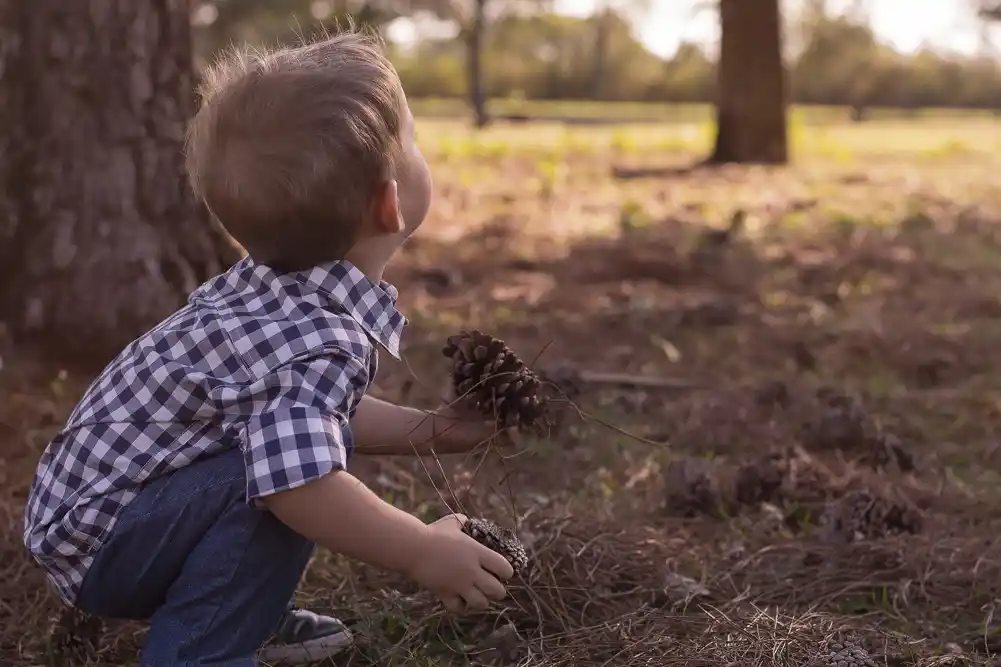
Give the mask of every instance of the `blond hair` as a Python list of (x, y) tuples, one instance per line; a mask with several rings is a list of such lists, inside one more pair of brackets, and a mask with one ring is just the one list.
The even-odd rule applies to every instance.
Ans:
[(351, 248), (370, 205), (384, 182), (392, 178), (400, 161), (403, 94), (399, 78), (374, 36), (348, 30), (312, 44), (280, 50), (231, 49), (207, 71), (200, 89), (201, 107), (188, 127), (186, 164), (191, 186), (211, 212), (256, 261), (290, 272), (341, 258)]

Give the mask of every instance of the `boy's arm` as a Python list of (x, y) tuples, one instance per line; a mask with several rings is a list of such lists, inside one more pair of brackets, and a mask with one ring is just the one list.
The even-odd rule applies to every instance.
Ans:
[(392, 404), (366, 395), (358, 404), (351, 425), (355, 440), (356, 451), (360, 454), (400, 455), (431, 452), (432, 447), (437, 454), (459, 453), (468, 451), (496, 435), (495, 430), (488, 422), (463, 420), (439, 411), (434, 412)]
[(267, 496), (263, 502), (277, 518), (308, 539), (328, 549), (385, 570), (399, 572), (437, 596), (453, 614), (488, 609), (490, 599), (501, 600), (507, 595), (501, 580), (511, 578), (513, 571), (505, 557), (473, 539), (461, 530), (466, 517), (453, 514), (427, 526), (415, 518), (383, 501), (347, 472), (339, 471), (323, 476), (304, 485)]
[(423, 551), (428, 528), (421, 521), (383, 501), (345, 470), (346, 452), (344, 433), (353, 399), (367, 386), (367, 368), (361, 361), (345, 353), (332, 353), (290, 363), (271, 372), (252, 386), (246, 399), (258, 406), (243, 428), (241, 445), (247, 469), (247, 501), (264, 507), (294, 530), (328, 549), (385, 569), (407, 573)]
[(409, 575), (428, 539), (428, 527), (418, 519), (382, 500), (359, 480), (344, 470), (323, 476), (302, 486), (263, 497), (262, 502), (277, 518), (304, 537), (332, 551), (382, 569)]
[(428, 525), (382, 500), (345, 470), (347, 417), (356, 399), (368, 384), (367, 365), (346, 352), (333, 352), (319, 356), (293, 361), (261, 377), (240, 398), (242, 404), (255, 408), (244, 424), (239, 438), (247, 469), (247, 502), (270, 511), (294, 531), (326, 548), (383, 569), (400, 572), (440, 597), (450, 609), (461, 610), (463, 600), (469, 608), (482, 609), (488, 605), (487, 597), (500, 600), (506, 592), (497, 579), (511, 577), (511, 567), (503, 557), (461, 532), (462, 517), (453, 517)]

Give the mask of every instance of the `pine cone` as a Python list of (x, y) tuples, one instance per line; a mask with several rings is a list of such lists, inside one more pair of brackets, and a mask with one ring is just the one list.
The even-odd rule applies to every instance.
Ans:
[(738, 502), (747, 505), (756, 505), (762, 502), (772, 502), (781, 492), (783, 485), (788, 475), (790, 465), (787, 457), (780, 452), (771, 452), (763, 458), (741, 467), (737, 473), (735, 485), (736, 498)]
[(779, 503), (813, 504), (826, 501), (834, 491), (834, 479), (829, 470), (806, 452), (797, 448), (774, 449), (757, 460), (743, 466), (737, 471), (736, 486), (737, 501), (743, 504), (754, 505), (762, 502)]
[(442, 354), (453, 361), (452, 377), (456, 394), (463, 400), (497, 423), (500, 428), (516, 427), (523, 432), (533, 431), (540, 434), (549, 424), (547, 399), (540, 394), (541, 380), (502, 340), (475, 330), (450, 336), (442, 349)]
[(529, 559), (525, 547), (514, 532), (482, 519), (470, 518), (464, 523), (462, 528), (463, 532), (485, 546), (505, 557), (512, 566), (516, 577), (528, 571)]
[(823, 667), (876, 667), (876, 663), (857, 639), (847, 639), (842, 641), (832, 641), (827, 644), (827, 653), (822, 663)]
[(923, 522), (920, 513), (908, 504), (889, 498), (872, 494), (863, 490), (848, 493), (838, 501), (830, 503), (821, 518), (820, 527), (821, 535), (826, 541), (850, 543), (865, 540), (877, 540), (891, 535), (908, 533), (913, 534), (921, 532)]
[(834, 450), (853, 451), (865, 446), (878, 429), (866, 408), (857, 398), (844, 395), (833, 389), (825, 387), (817, 390), (818, 411), (811, 420), (803, 424), (803, 439), (809, 448), (820, 450)]
[(718, 472), (712, 462), (700, 458), (687, 457), (671, 461), (664, 470), (664, 478), (666, 494), (665, 509), (688, 517), (700, 515), (717, 516), (723, 509), (725, 502)]
[(65, 665), (82, 664), (94, 661), (100, 649), (101, 634), (103, 630), (103, 619), (85, 613), (74, 607), (64, 606), (51, 618), (47, 639), (48, 663), (54, 667)]

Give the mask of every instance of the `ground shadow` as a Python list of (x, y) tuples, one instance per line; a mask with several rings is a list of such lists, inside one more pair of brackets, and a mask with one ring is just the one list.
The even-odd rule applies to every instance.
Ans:
[[(997, 400), (1001, 391), (1001, 240), (996, 218), (940, 197), (921, 211), (891, 220), (835, 217), (811, 204), (739, 210), (740, 225), (709, 228), (679, 214), (562, 244), (527, 241), (501, 218), (454, 241), (419, 235), (390, 272), (412, 324), (404, 346), (405, 364), (385, 363), (377, 385), (380, 395), (432, 405), (445, 365), (439, 349), (445, 335), (476, 327), (500, 336), (547, 377), (555, 378), (588, 418), (569, 421), (554, 437), (511, 459), (361, 463), (358, 471), (382, 494), (429, 517), (444, 510), (431, 480), (446, 500), (494, 517), (515, 510), (541, 569), (533, 582), (513, 588), (515, 603), (504, 616), (522, 637), (564, 637), (546, 644), (552, 664), (641, 664), (640, 634), (656, 630), (654, 645), (664, 656), (704, 656), (704, 664), (723, 664), (739, 647), (721, 641), (733, 624), (756, 628), (751, 602), (782, 611), (748, 651), (781, 651), (797, 661), (846, 626), (867, 634), (889, 629), (927, 638), (926, 657), (953, 643), (961, 654), (981, 656), (996, 642), (997, 628), (984, 628), (985, 608), (999, 594), (1001, 551), (996, 541), (998, 494)], [(53, 602), (20, 546), (20, 511), (35, 460), (82, 384), (41, 364), (23, 363), (4, 377), (0, 441), (6, 494), (0, 508), (5, 519), (0, 650), (5, 665), (38, 657)], [(311, 570), (303, 595), (325, 607), (347, 607), (377, 636), (354, 657), (372, 659), (403, 639), (446, 652), (449, 629), (433, 623), (440, 641), (388, 630), (385, 624), (434, 614), (426, 601), (390, 602), (373, 591), (402, 583), (323, 555)], [(103, 664), (122, 664), (134, 651), (136, 636), (130, 626), (112, 630)], [(722, 617), (697, 611), (698, 599), (730, 611)], [(898, 645), (883, 658), (919, 664)], [(466, 643), (487, 625), (472, 624), (458, 633)], [(802, 644), (782, 643), (780, 633), (795, 631)], [(593, 629), (630, 618), (617, 632)]]

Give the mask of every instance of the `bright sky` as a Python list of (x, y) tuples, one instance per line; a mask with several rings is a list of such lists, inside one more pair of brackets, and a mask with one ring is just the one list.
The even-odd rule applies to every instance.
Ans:
[[(978, 22), (970, 9), (971, 0), (868, 0), (867, 4), (873, 26), (882, 39), (905, 51), (913, 50), (925, 44), (940, 48), (969, 53), (976, 51), (981, 43)], [(654, 52), (665, 56), (673, 54), (679, 43), (685, 40), (707, 42), (715, 40), (719, 32), (713, 11), (695, 11), (697, 5), (706, 4), (704, 0), (654, 0), (648, 4), (653, 8), (637, 20), (639, 37)], [(558, 10), (571, 14), (585, 15), (590, 13), (601, 0), (557, 0)], [(829, 0), (831, 7), (836, 10), (849, 4), (846, 0)], [(1001, 46), (1000, 29), (996, 26), (992, 31), (993, 43)], [(621, 7), (627, 7), (630, 0), (618, 0), (615, 4)], [(796, 0), (784, 0), (785, 5), (793, 6)]]

